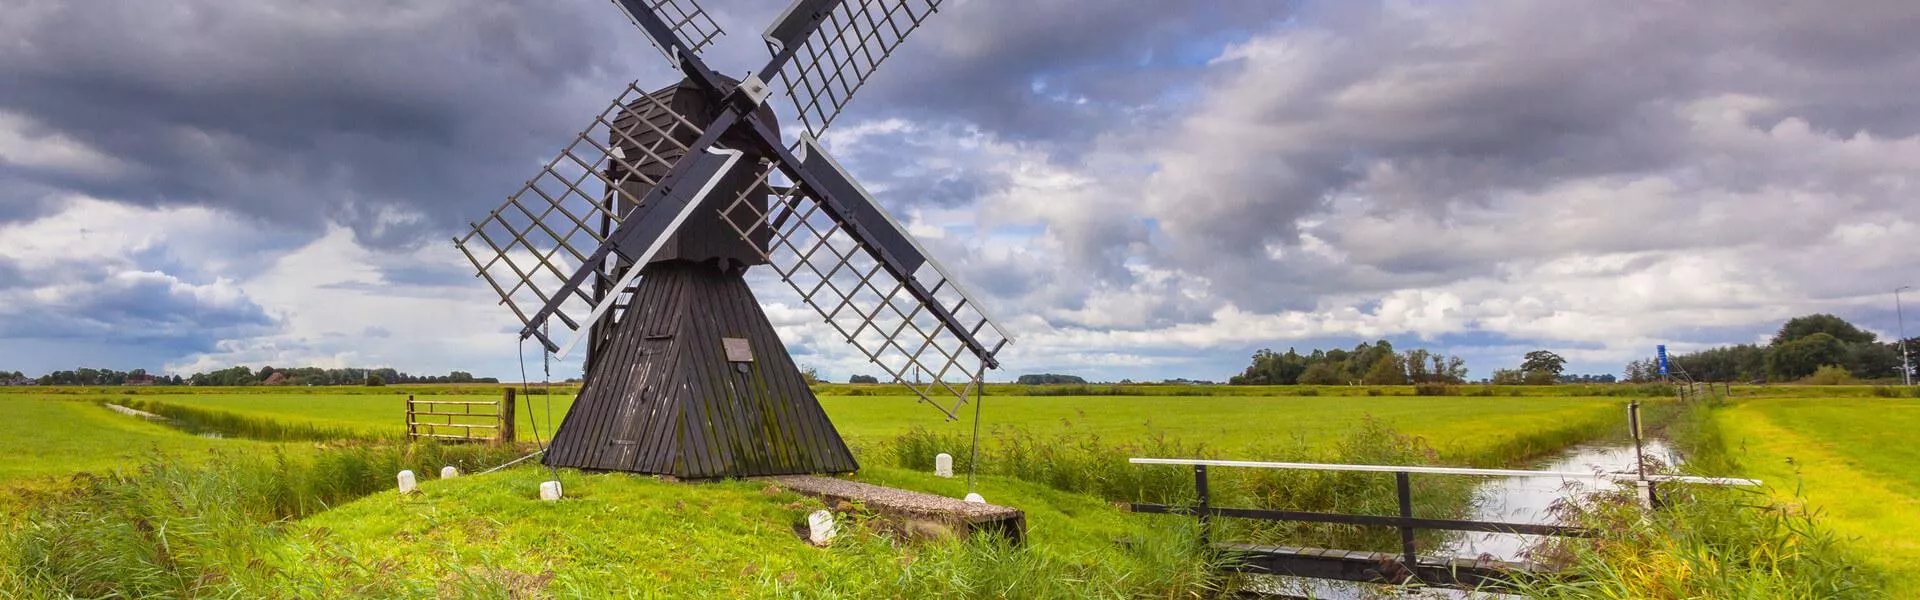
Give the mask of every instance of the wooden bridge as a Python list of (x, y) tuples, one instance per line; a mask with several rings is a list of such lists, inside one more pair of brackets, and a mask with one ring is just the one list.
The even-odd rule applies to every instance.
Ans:
[[(1650, 505), (1656, 505), (1660, 484), (1761, 485), (1757, 480), (1632, 473), (1532, 471), (1522, 470), (1147, 458), (1132, 458), (1131, 464), (1192, 466), (1195, 478), (1196, 504), (1185, 506), (1131, 504), (1132, 512), (1193, 515), (1201, 521), (1203, 540), (1212, 544), (1210, 522), (1215, 517), (1393, 527), (1399, 529), (1401, 544), (1400, 554), (1333, 549), (1225, 543), (1213, 545), (1234, 558), (1231, 568), (1244, 572), (1369, 583), (1399, 584), (1418, 583), (1426, 585), (1472, 589), (1512, 581), (1515, 576), (1546, 571), (1551, 567), (1531, 562), (1488, 559), (1420, 557), (1414, 538), (1418, 529), (1509, 533), (1569, 537), (1591, 536), (1592, 531), (1562, 525), (1423, 518), (1412, 516), (1411, 474), (1508, 477), (1541, 477), (1635, 482), (1645, 490)], [(1381, 472), (1395, 475), (1399, 515), (1365, 515), (1221, 507), (1211, 503), (1208, 476), (1209, 467)]]

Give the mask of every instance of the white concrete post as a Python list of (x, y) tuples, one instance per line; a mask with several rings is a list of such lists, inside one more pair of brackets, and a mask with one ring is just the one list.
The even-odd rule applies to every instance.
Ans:
[(562, 492), (561, 483), (556, 480), (541, 482), (540, 489), (540, 498), (545, 501), (556, 501), (562, 497)]
[(935, 458), (934, 472), (937, 477), (948, 478), (953, 477), (953, 460), (951, 455), (946, 453), (938, 453)]
[(965, 502), (985, 504), (984, 498), (980, 494), (969, 492), (964, 499)]
[(457, 477), (460, 473), (456, 467), (452, 466), (444, 466), (440, 473), (440, 479), (447, 479)]
[(829, 511), (824, 509), (815, 511), (809, 514), (809, 540), (813, 545), (826, 546), (838, 532), (833, 514)]
[(417, 491), (417, 483), (415, 475), (411, 470), (402, 470), (397, 474), (398, 489), (400, 494), (409, 494)]

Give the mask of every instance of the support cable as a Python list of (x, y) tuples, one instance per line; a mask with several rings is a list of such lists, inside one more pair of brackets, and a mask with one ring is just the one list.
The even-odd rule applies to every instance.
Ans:
[[(530, 386), (526, 370), (526, 364), (524, 353), (526, 338), (520, 338), (518, 353), (521, 375), (521, 397), (525, 406), (531, 430), (540, 449), (536, 454), (544, 454), (547, 450), (547, 446), (540, 432), (540, 427), (534, 414), (530, 394)], [(550, 472), (556, 481), (558, 480), (557, 469), (548, 464)], [(523, 457), (513, 462), (518, 462), (528, 457)], [(546, 355), (543, 347), (543, 362)], [(550, 416), (550, 401), (549, 403), (549, 418)]]
[(976, 372), (975, 385), (975, 403), (976, 409), (974, 417), (970, 459), (969, 457), (967, 489), (970, 494), (975, 492), (976, 478), (979, 461), (979, 447), (981, 408), (984, 398), (984, 378), (985, 364), (983, 363)]

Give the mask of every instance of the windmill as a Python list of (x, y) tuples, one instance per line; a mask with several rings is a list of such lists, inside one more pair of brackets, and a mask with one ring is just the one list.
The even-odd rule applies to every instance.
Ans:
[[(518, 335), (563, 358), (584, 342), (585, 382), (542, 459), (550, 466), (672, 475), (689, 479), (854, 471), (859, 467), (822, 409), (746, 281), (748, 269), (768, 268), (849, 345), (952, 421), (1010, 339), (973, 298), (823, 149), (817, 139), (898, 45), (936, 10), (939, 0), (794, 0), (763, 34), (771, 60), (738, 80), (709, 69), (699, 53), (724, 32), (694, 0), (618, 0), (614, 1), (684, 78), (649, 92), (633, 83), (517, 192), (455, 243), (522, 325)], [(784, 142), (769, 102), (777, 81), (801, 124), (796, 141)]]

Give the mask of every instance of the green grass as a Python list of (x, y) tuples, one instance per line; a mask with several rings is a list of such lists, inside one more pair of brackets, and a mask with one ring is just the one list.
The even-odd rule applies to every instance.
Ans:
[[(407, 465), (431, 479), (439, 463), (492, 464), (511, 454), (459, 457), (392, 444), (273, 443), (202, 438), (100, 409), (91, 399), (131, 399), (232, 416), (236, 423), (264, 432), (258, 422), (287, 423), (294, 439), (334, 429), (385, 437), (401, 431), (405, 392), (479, 400), (500, 386), (395, 388), (92, 390), (0, 391), (0, 422), (0, 451), (25, 456), (32, 473), (0, 471), (0, 482), (87, 470), (121, 473), (106, 480), (74, 480), (30, 517), (0, 518), (0, 573), (0, 596), (499, 597), (516, 595), (678, 597), (1180, 597), (1215, 583), (1191, 545), (1190, 520), (1123, 514), (1110, 501), (1180, 501), (1191, 489), (1190, 473), (1127, 465), (1127, 456), (1177, 456), (1407, 464), (1517, 465), (1577, 442), (1620, 433), (1626, 387), (1490, 388), (1492, 395), (1418, 397), (1398, 388), (1209, 388), (1142, 386), (1154, 395), (1106, 396), (1104, 388), (1039, 388), (1029, 395), (988, 395), (984, 404), (985, 460), (981, 490), (991, 500), (1028, 510), (1033, 545), (1023, 551), (981, 542), (900, 546), (877, 531), (858, 527), (831, 549), (810, 548), (791, 529), (818, 503), (744, 482), (680, 485), (642, 477), (561, 472), (570, 497), (557, 505), (532, 500), (545, 471), (530, 468), (428, 483), (422, 496), (392, 495), (392, 471)], [(1785, 482), (1765, 461), (1796, 455), (1801, 475), (1828, 490), (1805, 496), (1827, 520), (1838, 502), (1916, 515), (1912, 452), (1899, 434), (1917, 430), (1911, 401), (1865, 399), (1779, 400), (1766, 397), (1789, 388), (1734, 388), (1742, 403), (1680, 425), (1711, 430), (1750, 475)], [(953, 423), (907, 396), (869, 394), (892, 387), (830, 386), (821, 402), (860, 455), (863, 480), (954, 496), (964, 493), (964, 481), (926, 476), (933, 452), (949, 451), (963, 464), (972, 410)], [(1613, 559), (1646, 555), (1641, 571), (1720, 568), (1698, 585), (1665, 588), (1637, 581), (1616, 596), (1653, 589), (1691, 590), (1697, 597), (1741, 597), (1737, 592), (1788, 590), (1721, 563), (1729, 546), (1771, 552), (1816, 538), (1778, 533), (1811, 522), (1734, 520), (1725, 502), (1691, 521), (1626, 522)], [(1381, 477), (1284, 472), (1216, 475), (1216, 504), (1300, 510), (1388, 512), (1392, 487)], [(1234, 525), (1218, 532), (1247, 541), (1323, 540), (1356, 547), (1393, 546), (1393, 534)], [(1468, 484), (1415, 486), (1419, 515), (1441, 517), (1464, 503)], [(1834, 529), (1862, 544), (1920, 539), (1911, 528), (1870, 537), (1890, 520), (1883, 513)], [(1823, 580), (1843, 565), (1822, 550), (1811, 564), (1791, 557), (1769, 563), (1787, 578)], [(522, 428), (536, 420), (551, 430), (538, 394), (531, 415), (521, 406)], [(146, 450), (159, 450), (139, 473), (125, 468)], [(1791, 388), (1801, 393), (1833, 391), (1855, 399), (1850, 388)], [(1678, 546), (1660, 546), (1659, 531), (1697, 533), (1671, 536)], [(1858, 487), (1876, 477), (1886, 478), (1880, 490)], [(1806, 460), (1845, 468), (1810, 471)], [(567, 403), (556, 394), (553, 417), (561, 417)], [(205, 460), (221, 447), (238, 454)]]
[[(1373, 418), (1401, 431), (1424, 438), (1445, 457), (1470, 457), (1534, 434), (1563, 428), (1570, 424), (1622, 418), (1624, 404), (1619, 400), (1588, 398), (1368, 397), (1338, 399), (1278, 396), (1260, 397), (1000, 397), (988, 396), (981, 408), (983, 428), (1010, 427), (1043, 432), (1066, 430), (1116, 441), (1160, 437), (1204, 443), (1211, 447), (1228, 451), (1295, 439), (1321, 445)], [(936, 409), (895, 397), (824, 397), (821, 401), (842, 435), (855, 444), (891, 438), (919, 426), (941, 432), (971, 434), (972, 410), (963, 411), (961, 420), (947, 423)]]
[[(537, 485), (549, 475), (533, 467), (424, 483), (418, 495), (401, 496), (362, 476), (406, 465), (418, 469), (459, 458), (439, 451), (348, 448), (311, 457), (222, 456), (199, 468), (156, 457), (137, 473), (96, 480), (23, 518), (26, 526), (0, 531), (0, 597), (248, 597), (271, 598), (610, 597), (1185, 597), (1216, 581), (1185, 518), (1133, 516), (1096, 499), (1013, 480), (987, 479), (997, 501), (1022, 506), (1029, 520), (1030, 545), (1015, 549), (987, 538), (902, 545), (857, 512), (831, 548), (809, 547), (794, 529), (819, 502), (753, 482), (679, 484), (621, 474), (561, 473), (569, 497), (553, 504), (535, 499)], [(964, 483), (896, 469), (871, 468), (861, 477), (902, 487), (958, 496)], [(361, 498), (320, 512), (314, 499)]]
[(17, 394), (0, 394), (0, 457), (0, 488), (65, 479), (77, 472), (102, 472), (131, 467), (144, 452), (159, 450), (175, 456), (193, 457), (212, 449), (225, 448), (249, 451), (267, 448), (272, 445), (246, 440), (211, 439), (184, 433), (173, 428), (118, 414), (79, 396), (61, 400)]
[(1775, 495), (1787, 502), (1804, 503), (1817, 512), (1820, 520), (1842, 536), (1868, 563), (1888, 572), (1895, 597), (1920, 596), (1920, 570), (1913, 561), (1920, 556), (1920, 466), (1915, 460), (1920, 454), (1911, 437), (1920, 427), (1920, 401), (1888, 399), (1829, 399), (1748, 400), (1718, 411), (1714, 419), (1730, 458), (1744, 474), (1767, 481)]
[[(399, 437), (406, 433), (406, 393), (360, 394), (280, 393), (276, 388), (253, 388), (257, 393), (172, 394), (131, 396), (133, 400), (214, 410), (248, 416), (310, 424), (317, 427), (345, 429), (369, 436)], [(548, 398), (536, 393), (531, 398), (531, 408), (525, 398), (517, 400), (516, 419), (525, 439), (532, 440), (532, 428), (537, 424), (543, 433), (552, 431), (571, 403), (571, 396), (557, 393), (550, 398), (553, 424), (548, 423)], [(434, 395), (418, 394), (415, 398), (467, 401), (480, 400), (474, 395)], [(455, 422), (479, 422), (462, 417)]]
[[(1538, 438), (1539, 433), (1563, 430), (1570, 423), (1587, 423), (1616, 418), (1624, 401), (1612, 398), (1576, 397), (1435, 397), (1389, 396), (1333, 399), (1291, 396), (988, 396), (981, 410), (984, 428), (1012, 427), (1035, 431), (1069, 430), (1113, 440), (1129, 440), (1156, 436), (1207, 441), (1210, 446), (1232, 450), (1270, 442), (1278, 438), (1323, 443), (1371, 418), (1427, 440), (1446, 457), (1476, 457), (1500, 446), (1512, 446), (1497, 462), (1530, 457), (1577, 440)], [(174, 394), (130, 397), (136, 401), (155, 402), (353, 431), (369, 436), (397, 436), (404, 431), (405, 395), (279, 393)], [(823, 396), (819, 399), (843, 437), (855, 445), (891, 438), (916, 428), (971, 433), (973, 411), (963, 410), (959, 421), (947, 422), (938, 411), (905, 396)], [(571, 397), (555, 394), (551, 400), (551, 418), (547, 399), (535, 394), (530, 407), (524, 398), (517, 411), (523, 440), (531, 440), (535, 431), (549, 437), (571, 404)], [(450, 397), (420, 395), (420, 399)]]

